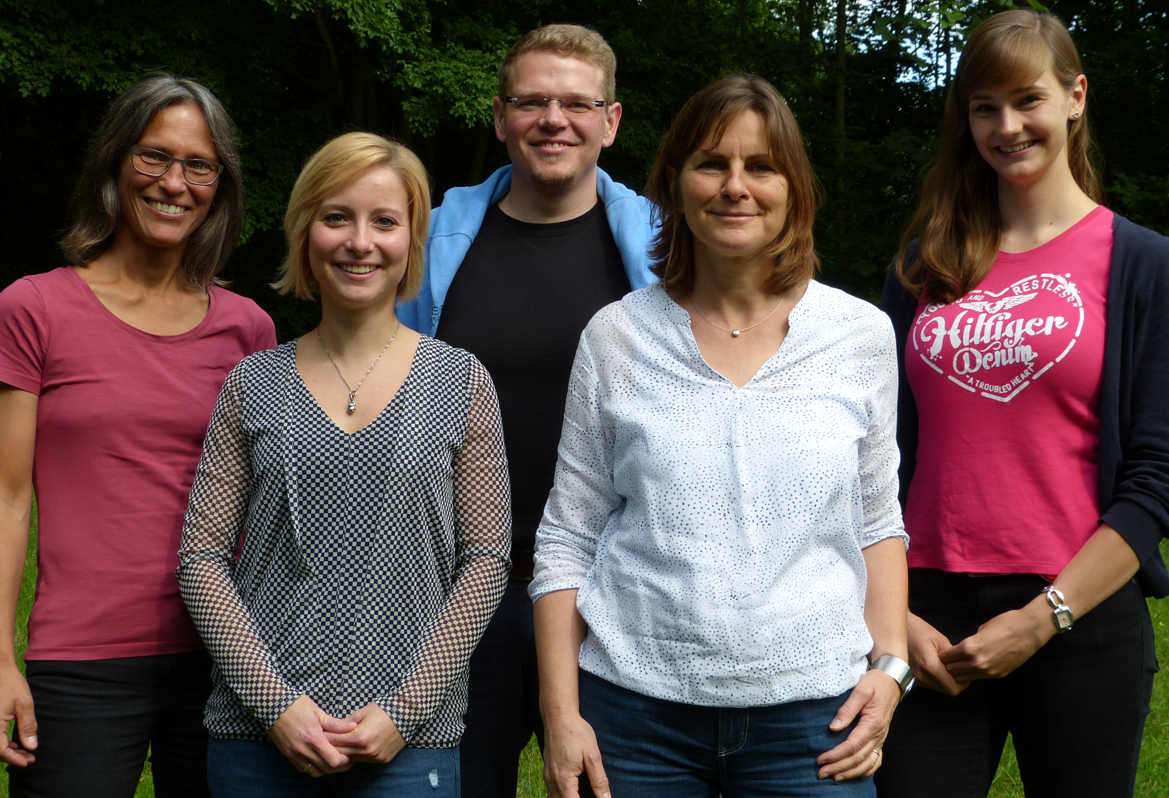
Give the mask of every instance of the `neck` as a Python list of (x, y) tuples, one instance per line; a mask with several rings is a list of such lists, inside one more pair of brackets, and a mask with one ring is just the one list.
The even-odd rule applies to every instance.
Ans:
[(546, 224), (566, 221), (580, 217), (593, 208), (598, 201), (596, 168), (595, 164), (588, 172), (564, 187), (550, 187), (534, 181), (531, 176), (513, 168), (511, 189), (499, 202), (500, 209), (511, 218), (528, 223)]
[(118, 282), (129, 283), (148, 291), (191, 290), (182, 274), (181, 267), (185, 245), (168, 249), (152, 247), (122, 227), (117, 231), (109, 249), (88, 264), (91, 273), (100, 274), (103, 282)]
[(734, 258), (712, 257), (696, 240), (694, 254), (695, 280), (690, 299), (706, 307), (750, 313), (765, 307), (773, 306), (778, 296), (767, 288), (774, 268), (774, 258)]
[(1098, 205), (1079, 188), (1065, 160), (1056, 163), (1042, 178), (1028, 184), (1013, 184), (999, 177), (999, 204), (1001, 224), (1001, 244), (1010, 252), (1022, 247), (1024, 251), (1052, 239), (1072, 226)]
[(388, 310), (382, 306), (353, 309), (342, 307), (323, 299), (320, 333), (332, 353), (338, 357), (362, 357), (378, 353), (394, 333), (399, 324), (391, 302)]

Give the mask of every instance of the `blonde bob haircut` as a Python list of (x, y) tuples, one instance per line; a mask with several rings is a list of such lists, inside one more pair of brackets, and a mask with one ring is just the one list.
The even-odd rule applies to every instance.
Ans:
[(398, 175), (407, 191), (411, 238), (406, 272), (399, 285), (398, 300), (410, 300), (417, 294), (422, 281), (425, 245), (428, 235), (431, 204), (429, 182), (426, 170), (416, 155), (404, 145), (375, 134), (364, 132), (351, 132), (332, 139), (310, 158), (303, 168), (293, 188), (284, 221), (288, 255), (281, 267), (279, 279), (272, 286), (282, 294), (293, 292), (300, 299), (314, 299), (316, 283), (312, 275), (307, 256), (309, 230), (317, 210), (325, 200), (343, 190), (363, 172), (374, 166), (386, 166)]
[(783, 227), (767, 253), (776, 260), (768, 289), (779, 293), (813, 277), (820, 263), (813, 242), (813, 228), (820, 192), (798, 124), (779, 92), (767, 81), (754, 75), (732, 75), (711, 83), (687, 101), (669, 129), (652, 170), (645, 195), (657, 206), (663, 226), (651, 245), (650, 258), (657, 263), (653, 268), (666, 288), (688, 293), (694, 286), (694, 239), (681, 208), (680, 177), (687, 158), (701, 149), (716, 146), (731, 123), (743, 112), (756, 112), (763, 118), (769, 152), (789, 184), (786, 214)]
[(553, 52), (563, 56), (574, 58), (594, 64), (601, 70), (603, 99), (611, 103), (615, 101), (616, 72), (617, 62), (613, 50), (601, 35), (592, 29), (578, 25), (562, 24), (550, 24), (529, 32), (513, 45), (506, 55), (498, 71), (498, 92), (501, 100), (510, 94), (517, 59), (525, 54), (533, 52)]
[[(981, 89), (1026, 86), (1050, 69), (1063, 89), (1070, 90), (1083, 72), (1080, 56), (1066, 27), (1056, 16), (1027, 9), (996, 13), (974, 29), (965, 45), (946, 99), (940, 148), (925, 178), (920, 204), (901, 242), (894, 268), (899, 281), (916, 298), (927, 297), (929, 302), (951, 303), (985, 280), (997, 257), (1001, 227), (997, 174), (979, 153), (970, 129), (968, 108), (971, 96)], [(1105, 202), (1085, 105), (1081, 116), (1067, 121), (1067, 156), (1071, 174), (1082, 191), (1099, 205)], [(920, 247), (916, 258), (906, 257), (910, 243), (920, 237)]]

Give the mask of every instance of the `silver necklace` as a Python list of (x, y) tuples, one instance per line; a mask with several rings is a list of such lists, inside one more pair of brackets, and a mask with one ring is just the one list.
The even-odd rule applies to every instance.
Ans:
[(734, 338), (738, 337), (744, 332), (760, 325), (773, 316), (788, 299), (784, 296), (775, 308), (762, 319), (754, 324), (736, 329), (728, 329), (715, 324), (705, 317), (701, 312), (691, 297), (691, 306), (700, 317), (709, 325), (719, 330), (729, 333)]
[(394, 333), (373, 362), (365, 374), (355, 387), (350, 386), (330, 353), (321, 336), (318, 326), (317, 331), (317, 336), (322, 348), (348, 390), (348, 396), (347, 415), (355, 414), (356, 408), (355, 397), (361, 386), (393, 342), (400, 330), (401, 325), (399, 321)]

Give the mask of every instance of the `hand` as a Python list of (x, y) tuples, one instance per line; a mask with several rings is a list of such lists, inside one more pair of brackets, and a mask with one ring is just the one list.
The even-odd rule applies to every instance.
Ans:
[(339, 720), (322, 711), (310, 697), (302, 695), (286, 710), (269, 730), (268, 734), (280, 751), (298, 770), (315, 777), (347, 770), (353, 765), (348, 757), (338, 751), (329, 741), (327, 733), (337, 734), (352, 731), (357, 725), (349, 720)]
[(909, 661), (918, 684), (951, 696), (956, 696), (969, 685), (957, 682), (940, 659), (940, 653), (952, 647), (950, 640), (930, 624), (912, 613), (908, 614), (908, 645)]
[(1021, 609), (1002, 613), (981, 626), (977, 633), (940, 653), (940, 658), (949, 673), (957, 683), (965, 685), (976, 679), (992, 679), (1003, 678), (1025, 662), (1053, 637), (1056, 632), (1045, 598), (1041, 596)]
[(405, 747), (405, 742), (394, 722), (378, 704), (371, 703), (349, 715), (343, 722), (350, 724), (350, 729), (341, 734), (326, 730), (326, 738), (338, 752), (352, 761), (387, 764)]
[(900, 685), (889, 675), (880, 671), (869, 671), (863, 676), (829, 726), (831, 731), (841, 731), (859, 716), (857, 724), (846, 740), (817, 759), (817, 764), (821, 766), (818, 775), (820, 779), (831, 778), (837, 781), (868, 776), (877, 770), (882, 760), (881, 747), (887, 735), (891, 717), (901, 698)]
[(550, 798), (579, 798), (579, 777), (586, 774), (596, 798), (610, 798), (608, 781), (603, 769), (598, 745), (592, 728), (578, 713), (565, 714), (547, 718), (545, 723), (544, 776)]
[(6, 734), (0, 746), (0, 760), (11, 766), (24, 767), (35, 761), (35, 757), (31, 752), (37, 748), (37, 723), (35, 718), (33, 701), (25, 679), (14, 662), (7, 662), (0, 670), (0, 718), (6, 730), (9, 722), (15, 720), (16, 724), (15, 728), (19, 741), (8, 739)]

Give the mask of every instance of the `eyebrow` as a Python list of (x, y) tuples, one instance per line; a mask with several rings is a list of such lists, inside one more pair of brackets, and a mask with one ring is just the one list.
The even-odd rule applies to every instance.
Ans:
[[(1040, 91), (1047, 91), (1046, 87), (1036, 84), (1020, 88), (1011, 92), (1011, 96), (1029, 92)], [(970, 96), (969, 101), (973, 101), (987, 99), (993, 99), (992, 95), (985, 93), (975, 93)]]

